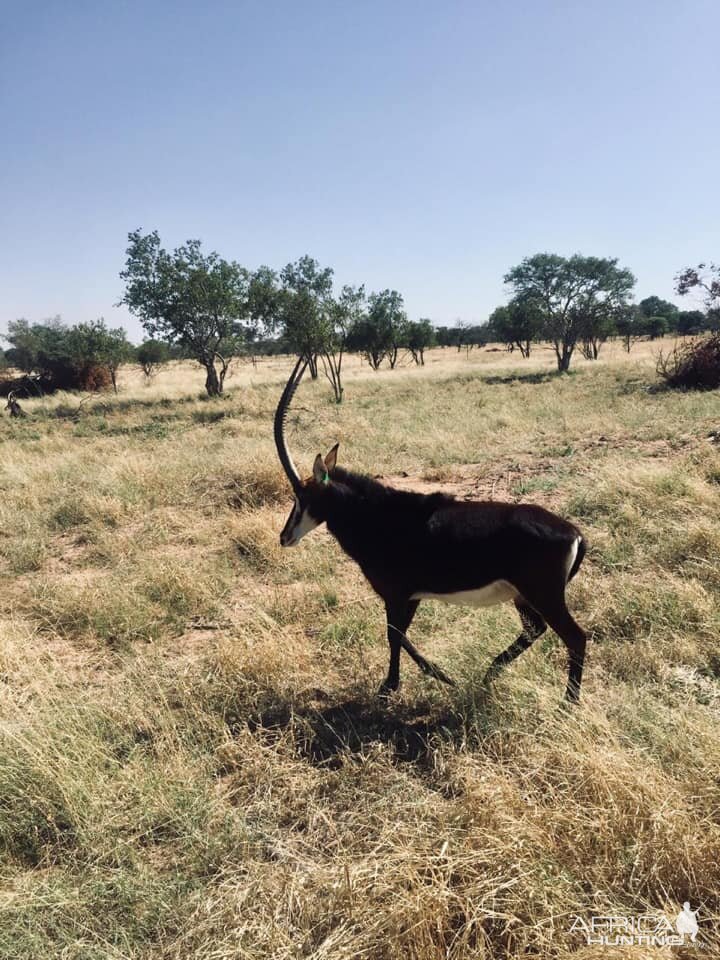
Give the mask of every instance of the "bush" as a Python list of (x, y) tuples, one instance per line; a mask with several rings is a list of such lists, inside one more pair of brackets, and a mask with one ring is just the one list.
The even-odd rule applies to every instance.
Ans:
[(69, 327), (65, 326), (59, 317), (45, 322), (32, 324), (23, 319), (9, 322), (6, 338), (12, 345), (6, 353), (9, 363), (28, 375), (25, 385), (30, 392), (49, 392), (60, 389), (97, 391), (116, 386), (116, 377), (119, 365), (130, 356), (130, 347), (123, 329), (108, 329), (102, 319)]
[(95, 364), (87, 364), (81, 368), (73, 370), (72, 386), (69, 388), (93, 392), (108, 390), (113, 386), (112, 374), (107, 366)]
[(680, 345), (676, 345), (669, 354), (659, 353), (657, 371), (670, 387), (692, 389), (714, 389), (720, 387), (720, 334), (713, 334), (709, 336)]
[(148, 380), (157, 374), (161, 366), (167, 363), (170, 358), (170, 346), (166, 343), (155, 340), (147, 340), (137, 347), (135, 353), (136, 360), (141, 367), (145, 376)]

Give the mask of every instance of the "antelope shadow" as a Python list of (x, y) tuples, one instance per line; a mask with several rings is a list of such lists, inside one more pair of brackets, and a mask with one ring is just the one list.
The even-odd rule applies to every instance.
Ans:
[(434, 750), (440, 742), (464, 744), (473, 730), (476, 734), (484, 732), (477, 729), (478, 714), (484, 717), (483, 725), (493, 726), (492, 711), (485, 711), (487, 696), (482, 692), (470, 712), (451, 704), (441, 707), (424, 702), (409, 704), (359, 693), (338, 703), (318, 702), (317, 698), (303, 702), (277, 702), (269, 705), (246, 721), (251, 730), (267, 732), (292, 729), (299, 754), (314, 764), (332, 767), (341, 765), (344, 758), (366, 754), (375, 744), (389, 747), (395, 761), (422, 764), (431, 761)]

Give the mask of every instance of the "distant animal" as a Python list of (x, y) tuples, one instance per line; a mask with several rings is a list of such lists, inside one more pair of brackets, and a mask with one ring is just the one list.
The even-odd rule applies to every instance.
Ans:
[(8, 410), (11, 418), (21, 418), (26, 416), (15, 396), (15, 391), (11, 391), (8, 395), (8, 400), (6, 406), (6, 410)]
[(384, 696), (398, 689), (400, 649), (404, 649), (424, 673), (446, 683), (454, 683), (437, 665), (425, 659), (405, 636), (421, 600), (434, 599), (456, 604), (487, 606), (513, 600), (523, 626), (519, 637), (493, 660), (484, 679), (490, 681), (550, 627), (561, 637), (570, 655), (566, 700), (578, 702), (586, 647), (586, 635), (566, 607), (565, 586), (577, 574), (586, 551), (586, 542), (576, 526), (539, 506), (488, 501), (460, 501), (441, 492), (429, 494), (399, 490), (337, 466), (337, 443), (324, 458), (318, 453), (309, 479), (301, 479), (289, 452), (285, 437), (286, 416), (307, 364), (299, 359), (280, 397), (274, 420), (274, 434), (278, 455), (296, 499), (279, 539), (282, 546), (293, 546), (323, 521), (346, 553), (356, 562), (385, 605), (390, 656), (388, 675), (378, 691)]

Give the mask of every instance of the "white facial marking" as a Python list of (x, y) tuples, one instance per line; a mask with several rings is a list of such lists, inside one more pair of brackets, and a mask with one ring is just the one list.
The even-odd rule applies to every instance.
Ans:
[(310, 532), (318, 526), (319, 522), (311, 515), (307, 509), (303, 511), (300, 506), (299, 502), (296, 498), (294, 507), (291, 516), (285, 526), (281, 540), (282, 545), (287, 547), (296, 545), (306, 534)]
[(459, 591), (451, 593), (433, 593), (419, 592), (412, 595), (411, 599), (433, 599), (457, 605), (466, 605), (482, 607), (495, 605), (516, 598), (518, 594), (515, 588), (506, 580), (497, 580), (483, 587), (471, 590)]
[(299, 519), (295, 526), (293, 531), (294, 537), (293, 543), (296, 543), (319, 525), (319, 521), (312, 517), (308, 510), (306, 510), (300, 514)]

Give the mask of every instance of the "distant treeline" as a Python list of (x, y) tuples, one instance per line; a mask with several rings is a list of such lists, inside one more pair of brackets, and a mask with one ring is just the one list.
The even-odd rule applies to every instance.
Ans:
[[(511, 296), (483, 324), (435, 327), (429, 318), (408, 319), (401, 293), (390, 288), (367, 294), (364, 285), (334, 288), (334, 272), (307, 255), (277, 271), (264, 265), (253, 272), (214, 253), (204, 254), (200, 241), (192, 240), (170, 252), (162, 247), (157, 232), (143, 234), (140, 230), (130, 233), (125, 267), (119, 275), (126, 284), (122, 301), (139, 320), (149, 339), (138, 347), (131, 345), (123, 328), (108, 328), (103, 320), (67, 326), (59, 318), (32, 324), (25, 320), (12, 321), (5, 337), (10, 346), (0, 356), (0, 365), (13, 366), (25, 374), (28, 389), (100, 389), (115, 385), (120, 364), (136, 361), (150, 378), (171, 358), (189, 358), (204, 366), (208, 395), (220, 395), (232, 360), (289, 353), (304, 357), (313, 379), (322, 372), (331, 383), (337, 403), (343, 399), (342, 366), (346, 352), (361, 354), (375, 371), (386, 363), (392, 370), (404, 359), (422, 366), (426, 349), (436, 346), (470, 350), (495, 341), (528, 357), (535, 342), (551, 343), (559, 371), (567, 371), (576, 350), (595, 360), (607, 339), (621, 338), (628, 352), (636, 340), (672, 334), (686, 336), (720, 329), (720, 268), (711, 264), (685, 269), (674, 279), (680, 296), (694, 289), (703, 292), (706, 310), (682, 310), (654, 295), (634, 304), (631, 299), (636, 277), (614, 259), (575, 255), (568, 258), (545, 253), (526, 258), (503, 277)], [(6, 380), (5, 393), (18, 383)]]

